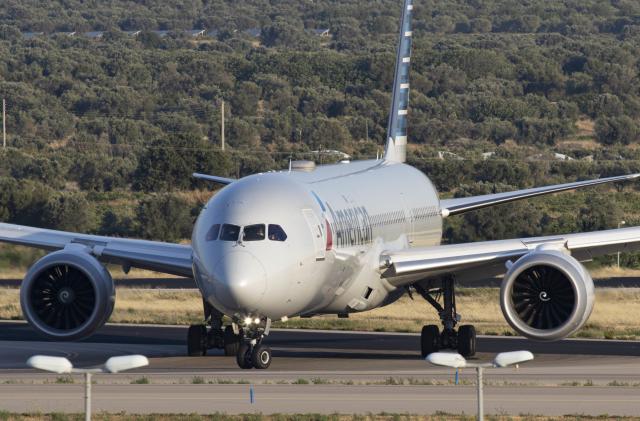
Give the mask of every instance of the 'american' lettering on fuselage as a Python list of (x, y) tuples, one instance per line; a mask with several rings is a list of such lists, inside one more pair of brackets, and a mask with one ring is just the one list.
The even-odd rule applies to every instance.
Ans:
[(372, 230), (371, 220), (365, 207), (361, 206), (334, 211), (331, 206), (327, 203), (328, 208), (333, 220), (333, 229), (335, 233), (335, 245), (338, 247), (344, 247), (367, 244), (372, 242), (373, 235)]

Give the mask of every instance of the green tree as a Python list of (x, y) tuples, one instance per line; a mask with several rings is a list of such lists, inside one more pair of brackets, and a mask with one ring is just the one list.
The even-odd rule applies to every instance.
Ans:
[(61, 193), (51, 197), (45, 204), (43, 214), (43, 221), (46, 226), (64, 231), (85, 232), (93, 230), (96, 226), (95, 213), (95, 209), (87, 200), (84, 194), (76, 193)]
[(627, 116), (620, 116), (618, 117), (602, 117), (596, 120), (595, 130), (598, 140), (604, 144), (610, 145), (616, 143), (629, 144), (636, 141), (639, 135), (639, 130), (638, 126), (634, 120)]
[(189, 237), (193, 223), (189, 207), (186, 201), (175, 195), (171, 194), (162, 194), (158, 195), (154, 195), (140, 202), (136, 213), (139, 224), (139, 235), (144, 238), (155, 240), (175, 242), (181, 239)]

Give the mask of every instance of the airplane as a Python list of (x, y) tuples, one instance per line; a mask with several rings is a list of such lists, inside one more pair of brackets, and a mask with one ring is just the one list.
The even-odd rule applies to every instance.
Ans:
[[(594, 306), (594, 283), (582, 263), (600, 255), (640, 249), (640, 227), (540, 237), (441, 245), (444, 218), (523, 199), (603, 184), (638, 179), (640, 173), (473, 197), (441, 199), (431, 179), (406, 162), (413, 0), (404, 0), (385, 152), (381, 159), (317, 166), (312, 162), (292, 163), (288, 170), (257, 174), (238, 179), (199, 174), (195, 177), (225, 186), (207, 202), (196, 221), (190, 245), (89, 235), (0, 223), (0, 241), (51, 251), (29, 269), (21, 285), (20, 302), (24, 317), (38, 333), (54, 340), (78, 340), (91, 335), (109, 319), (115, 303), (115, 287), (105, 263), (121, 265), (126, 273), (133, 267), (193, 278), (202, 294), (204, 306), (203, 323), (187, 328), (187, 355), (202, 356), (210, 349), (224, 349), (225, 355), (235, 355), (239, 368), (268, 369), (273, 358), (266, 341), (273, 321), (331, 313), (341, 317), (391, 304), (413, 289), (437, 311), (443, 326), (429, 325), (422, 327), (420, 345), (422, 357), (441, 349), (455, 349), (466, 358), (476, 353), (476, 331), (472, 324), (462, 325), (455, 298), (455, 280), (479, 280), (504, 274), (499, 299), (505, 319), (516, 332), (531, 340), (548, 341), (566, 338), (585, 324)], [(225, 314), (231, 322), (224, 327)]]

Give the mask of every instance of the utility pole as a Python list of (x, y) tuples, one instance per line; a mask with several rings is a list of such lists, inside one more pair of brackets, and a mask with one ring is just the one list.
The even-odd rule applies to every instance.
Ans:
[(368, 124), (368, 119), (365, 119), (365, 128), (366, 140), (368, 143), (369, 139)]
[(3, 121), (3, 149), (6, 149), (6, 101), (3, 97), (2, 105)]
[[(617, 254), (617, 268), (620, 269), (620, 251), (618, 251)], [(618, 229), (620, 229), (622, 225), (626, 225), (626, 221), (620, 221), (618, 224)]]
[(222, 100), (221, 105), (221, 150), (225, 152), (225, 104), (224, 100)]

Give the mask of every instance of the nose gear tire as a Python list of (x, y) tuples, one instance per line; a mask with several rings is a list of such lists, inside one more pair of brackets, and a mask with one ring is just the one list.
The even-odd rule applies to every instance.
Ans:
[(427, 325), (423, 326), (421, 334), (421, 352), (422, 358), (424, 358), (431, 353), (439, 351), (440, 347), (440, 335), (438, 327), (435, 325)]
[(206, 355), (207, 345), (207, 328), (203, 325), (191, 325), (188, 330), (187, 335), (187, 352), (188, 356), (202, 356)]
[(250, 344), (243, 343), (239, 345), (238, 351), (236, 355), (236, 360), (239, 367), (243, 369), (249, 369), (253, 368), (252, 359), (252, 354)]
[(272, 358), (271, 353), (271, 349), (267, 346), (261, 344), (257, 344), (254, 348), (251, 354), (251, 357), (253, 365), (256, 369), (266, 369), (270, 366)]

